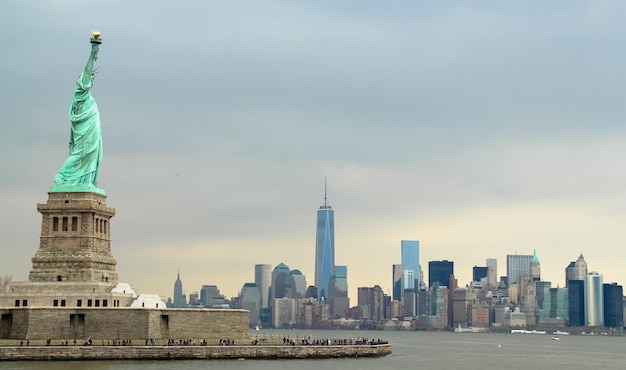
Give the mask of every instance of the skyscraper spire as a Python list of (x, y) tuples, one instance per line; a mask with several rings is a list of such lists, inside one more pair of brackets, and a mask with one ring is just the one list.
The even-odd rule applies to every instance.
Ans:
[(327, 205), (327, 178), (325, 175), (325, 182), (324, 199), (324, 206), (326, 209)]
[(324, 194), (324, 203), (321, 207), (320, 205), (320, 209), (332, 209), (332, 207), (328, 205), (327, 200), (327, 177), (325, 176)]

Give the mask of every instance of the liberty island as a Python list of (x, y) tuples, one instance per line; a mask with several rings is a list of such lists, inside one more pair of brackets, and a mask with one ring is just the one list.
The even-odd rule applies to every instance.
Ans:
[(391, 353), (390, 344), (381, 342), (332, 343), (328, 342), (272, 345), (251, 341), (248, 325), (249, 311), (242, 309), (197, 308), (167, 308), (161, 297), (155, 294), (140, 294), (128, 283), (120, 282), (116, 270), (117, 263), (111, 251), (111, 220), (117, 211), (107, 205), (105, 192), (97, 183), (102, 154), (102, 137), (99, 109), (90, 91), (93, 85), (94, 67), (102, 40), (99, 32), (93, 31), (91, 41), (91, 50), (86, 66), (77, 81), (70, 109), (70, 133), (68, 157), (55, 177), (55, 185), (49, 189), (47, 203), (36, 205), (42, 216), (40, 244), (33, 258), (28, 281), (11, 283), (0, 295), (0, 347), (0, 360), (64, 360), (234, 358), (296, 358), (379, 357)]

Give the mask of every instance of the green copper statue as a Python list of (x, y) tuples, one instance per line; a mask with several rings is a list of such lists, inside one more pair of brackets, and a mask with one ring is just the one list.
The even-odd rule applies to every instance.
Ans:
[(49, 190), (58, 192), (71, 191), (87, 191), (105, 193), (102, 189), (97, 188), (98, 169), (102, 158), (102, 142), (100, 117), (97, 105), (90, 92), (92, 87), (94, 74), (93, 65), (98, 55), (99, 47), (101, 43), (100, 32), (92, 31), (91, 52), (84, 71), (78, 78), (69, 114), (71, 123), (69, 146), (69, 156), (55, 177), (55, 185)]

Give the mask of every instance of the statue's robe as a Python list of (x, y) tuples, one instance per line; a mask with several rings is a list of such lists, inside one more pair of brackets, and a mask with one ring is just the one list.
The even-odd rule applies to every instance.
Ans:
[(89, 77), (85, 84), (84, 73), (79, 76), (69, 114), (71, 123), (70, 137), (69, 156), (60, 170), (55, 176), (56, 186), (67, 185), (90, 185), (97, 186), (98, 168), (102, 158), (102, 142), (100, 116), (96, 102), (90, 93), (94, 78)]

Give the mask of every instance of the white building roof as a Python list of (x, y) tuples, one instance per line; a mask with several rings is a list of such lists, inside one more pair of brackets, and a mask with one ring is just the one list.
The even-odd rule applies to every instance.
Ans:
[(131, 293), (133, 298), (137, 298), (137, 294), (136, 293), (129, 283), (123, 283), (119, 282), (110, 292), (127, 294)]
[(162, 301), (159, 295), (155, 294), (140, 294), (133, 302), (130, 307), (136, 307), (141, 308), (139, 307), (154, 308), (166, 308), (166, 304)]

